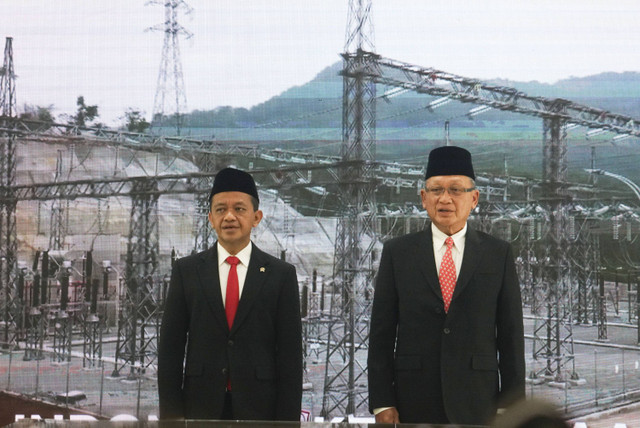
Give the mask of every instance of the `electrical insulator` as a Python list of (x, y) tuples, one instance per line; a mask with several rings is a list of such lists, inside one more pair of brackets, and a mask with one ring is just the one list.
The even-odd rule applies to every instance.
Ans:
[(574, 216), (570, 216), (569, 219), (569, 236), (571, 240), (574, 240), (576, 236), (575, 225), (575, 218)]
[(535, 230), (535, 225), (536, 227), (535, 219), (532, 219), (529, 223), (528, 227), (529, 229), (529, 239), (531, 240), (535, 240), (535, 235), (536, 237)]

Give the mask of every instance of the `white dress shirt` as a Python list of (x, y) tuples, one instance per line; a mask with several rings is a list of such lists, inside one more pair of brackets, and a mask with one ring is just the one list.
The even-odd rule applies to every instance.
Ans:
[[(219, 278), (223, 304), (225, 304), (226, 298), (227, 281), (231, 265), (226, 262), (226, 258), (231, 255), (218, 242), (217, 245)], [(237, 266), (237, 271), (239, 287), (239, 299), (241, 297), (247, 273), (249, 263), (251, 256), (252, 246), (251, 241), (248, 245), (235, 255), (240, 261)]]
[[(452, 251), (452, 256), (456, 271), (456, 278), (459, 277), (465, 245), (467, 228), (467, 224), (465, 222), (465, 226), (458, 232), (450, 236), (453, 238), (454, 244)], [(439, 276), (442, 259), (446, 251), (446, 245), (445, 241), (448, 235), (441, 231), (432, 223), (431, 226), (435, 262), (438, 275)]]

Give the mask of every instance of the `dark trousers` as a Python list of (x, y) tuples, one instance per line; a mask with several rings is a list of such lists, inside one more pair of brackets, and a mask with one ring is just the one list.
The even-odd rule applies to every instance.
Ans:
[(222, 414), (220, 418), (222, 420), (234, 420), (232, 404), (232, 394), (230, 390), (225, 393), (225, 397), (224, 401)]

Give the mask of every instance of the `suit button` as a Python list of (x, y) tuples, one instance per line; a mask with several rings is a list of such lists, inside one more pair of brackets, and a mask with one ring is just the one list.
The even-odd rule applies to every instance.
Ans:
[(229, 340), (228, 342), (228, 346), (233, 346), (234, 343), (233, 340)]
[(441, 314), (443, 312), (442, 308), (438, 307), (437, 306), (435, 310), (436, 314)]
[(226, 376), (228, 372), (227, 368), (223, 368), (222, 370), (222, 374), (225, 376)]
[(443, 334), (448, 334), (450, 333), (450, 329), (448, 328), (444, 328), (443, 332), (445, 333)]

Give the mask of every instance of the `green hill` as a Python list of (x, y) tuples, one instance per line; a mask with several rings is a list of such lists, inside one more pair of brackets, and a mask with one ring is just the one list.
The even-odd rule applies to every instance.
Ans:
[[(324, 128), (339, 127), (341, 123), (342, 89), (342, 79), (339, 73), (343, 64), (337, 62), (319, 73), (313, 80), (301, 86), (295, 86), (265, 102), (248, 109), (225, 106), (206, 111), (194, 111), (187, 117), (189, 126), (196, 128), (241, 128), (264, 127), (309, 128)], [(552, 85), (535, 81), (523, 82), (496, 79), (487, 82), (496, 85), (513, 87), (533, 96), (553, 98), (564, 98), (583, 104), (635, 117), (640, 117), (640, 73), (636, 72), (604, 73), (588, 77), (564, 79)], [(377, 127), (403, 128), (419, 126), (432, 127), (441, 127), (441, 122), (447, 119), (460, 122), (457, 126), (470, 127), (473, 122), (512, 121), (537, 121), (537, 119), (498, 111), (488, 112), (470, 121), (465, 115), (472, 106), (455, 102), (430, 112), (423, 108), (434, 98), (425, 95), (405, 93), (377, 104)], [(386, 89), (378, 86), (378, 95), (382, 95)], [(407, 137), (413, 135), (408, 130)]]
[[(425, 108), (435, 97), (409, 92), (386, 99), (379, 99), (376, 106), (376, 121), (377, 158), (423, 164), (430, 149), (441, 144), (445, 140), (444, 125), (449, 122), (449, 137), (452, 143), (467, 147), (472, 153), (479, 170), (494, 173), (507, 172), (518, 175), (540, 177), (542, 172), (542, 122), (540, 118), (493, 110), (470, 118), (467, 113), (475, 105), (453, 102), (432, 111)], [(314, 79), (304, 85), (292, 87), (281, 94), (249, 109), (225, 106), (206, 111), (195, 111), (188, 115), (186, 122), (191, 129), (185, 132), (195, 135), (213, 135), (220, 140), (258, 141), (277, 147), (301, 150), (313, 150), (319, 153), (338, 154), (341, 140), (342, 92), (341, 63), (337, 62), (321, 71)], [(608, 72), (586, 77), (564, 79), (552, 85), (535, 81), (523, 82), (495, 79), (487, 82), (496, 85), (513, 87), (529, 95), (551, 98), (565, 98), (581, 104), (606, 110), (640, 119), (640, 72), (613, 73)], [(596, 149), (596, 166), (625, 175), (636, 181), (640, 181), (638, 139), (632, 138), (617, 143), (612, 140), (614, 134), (606, 133), (588, 138), (585, 128), (576, 128), (568, 132), (569, 177), (586, 182), (587, 176), (582, 169), (591, 167), (592, 146)], [(390, 89), (380, 86), (376, 89), (379, 96)]]

